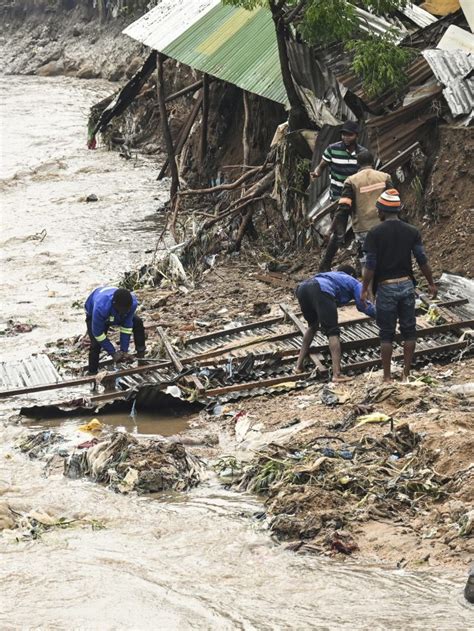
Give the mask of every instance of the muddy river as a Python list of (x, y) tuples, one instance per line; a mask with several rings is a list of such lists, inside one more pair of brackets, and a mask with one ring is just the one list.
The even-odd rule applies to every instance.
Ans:
[[(144, 497), (118, 495), (90, 482), (66, 480), (59, 472), (44, 478), (42, 463), (26, 458), (13, 448), (14, 441), (25, 428), (5, 420), (15, 409), (3, 407), (0, 428), (0, 496), (21, 510), (42, 509), (57, 518), (86, 520), (90, 524), (49, 531), (36, 540), (16, 539), (13, 532), (0, 535), (0, 629), (102, 629), (473, 629), (473, 611), (461, 594), (466, 575), (389, 570), (296, 555), (273, 542), (259, 517), (262, 507), (257, 498), (226, 491), (211, 474), (205, 483), (187, 494)], [(116, 281), (121, 272), (145, 261), (154, 246), (155, 210), (162, 192), (155, 181), (156, 167), (142, 159), (126, 161), (101, 149), (94, 152), (85, 150), (85, 123), (88, 106), (108, 92), (108, 84), (64, 79), (2, 78), (2, 146), (1, 185), (2, 204), (1, 325), (10, 320), (38, 325), (32, 332), (1, 338), (2, 358), (17, 358), (41, 349), (46, 341), (82, 332), (83, 312), (74, 306), (95, 283)], [(175, 433), (185, 430), (186, 419), (156, 423), (150, 418), (110, 417), (107, 422), (136, 433)], [(66, 431), (76, 431), (80, 418), (54, 421)], [(94, 192), (100, 201), (88, 204), (83, 199)]]

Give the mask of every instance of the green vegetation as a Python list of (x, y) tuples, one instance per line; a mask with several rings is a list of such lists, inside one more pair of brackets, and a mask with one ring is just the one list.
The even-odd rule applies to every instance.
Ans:
[[(406, 84), (405, 70), (412, 57), (411, 52), (396, 45), (394, 33), (389, 32), (383, 36), (368, 34), (361, 29), (356, 8), (364, 9), (382, 17), (386, 17), (405, 6), (409, 0), (222, 0), (228, 4), (242, 7), (250, 10), (260, 6), (267, 6), (271, 12), (277, 29), (277, 38), (282, 38), (282, 32), (287, 38), (295, 29), (309, 45), (324, 46), (334, 43), (343, 43), (346, 49), (353, 54), (352, 69), (362, 79), (365, 92), (371, 97), (377, 96), (389, 89), (401, 90)], [(285, 80), (285, 63), (280, 50), (280, 58), (285, 86), (288, 92), (287, 80)], [(291, 107), (297, 105), (294, 95), (288, 94)], [(277, 27), (283, 23), (283, 31)]]
[(350, 41), (346, 45), (346, 49), (354, 53), (352, 65), (353, 70), (363, 81), (364, 90), (369, 97), (375, 97), (391, 89), (398, 91), (402, 90), (406, 84), (406, 78), (405, 69), (413, 57), (412, 51), (398, 46), (395, 41), (393, 33), (389, 32), (382, 36), (369, 35), (364, 39)]

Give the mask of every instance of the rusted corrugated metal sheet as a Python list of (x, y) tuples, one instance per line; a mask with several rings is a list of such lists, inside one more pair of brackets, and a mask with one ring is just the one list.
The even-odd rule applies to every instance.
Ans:
[(444, 87), (443, 94), (454, 117), (458, 117), (463, 115), (474, 116), (474, 55), (460, 50), (451, 50), (449, 51), (436, 49), (424, 51), (423, 55), (429, 64), (436, 77)]
[[(385, 108), (394, 103), (399, 96), (394, 90), (388, 91), (377, 97), (369, 97), (365, 92), (362, 85), (362, 81), (353, 71), (346, 71), (345, 73), (337, 74), (337, 80), (346, 88), (352, 92), (355, 96), (361, 100), (370, 112), (379, 113)], [(409, 89), (422, 84), (430, 78), (433, 74), (429, 65), (423, 57), (417, 57), (417, 59), (411, 63), (407, 70), (407, 88)]]
[(15, 388), (28, 387), (52, 383), (57, 383), (62, 380), (58, 372), (47, 355), (42, 354), (19, 361), (10, 363), (0, 362), (0, 390), (9, 390)]
[(389, 114), (372, 118), (367, 123), (372, 148), (383, 162), (387, 162), (409, 147), (419, 138), (421, 128), (428, 122), (436, 118), (438, 113), (431, 107), (433, 101), (442, 91), (440, 86), (435, 85), (425, 92), (425, 96), (406, 106), (400, 108)]

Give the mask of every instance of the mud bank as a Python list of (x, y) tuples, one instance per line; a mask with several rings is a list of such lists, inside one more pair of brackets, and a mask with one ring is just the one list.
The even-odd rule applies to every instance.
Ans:
[(67, 76), (85, 79), (102, 78), (111, 81), (118, 81), (131, 77), (142, 64), (142, 47), (121, 32), (133, 19), (133, 14), (123, 15), (101, 22), (96, 12), (81, 3), (71, 9), (62, 8), (50, 9), (44, 6), (17, 12), (8, 6), (0, 7), (0, 50), (2, 58), (2, 73), (9, 75)]

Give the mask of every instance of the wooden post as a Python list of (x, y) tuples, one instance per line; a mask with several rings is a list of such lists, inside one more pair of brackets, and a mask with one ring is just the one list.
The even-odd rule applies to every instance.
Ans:
[(209, 103), (209, 76), (204, 73), (202, 81), (203, 90), (202, 97), (202, 123), (201, 127), (200, 150), (200, 160), (202, 166), (204, 163), (207, 151), (208, 125)]
[(250, 114), (249, 93), (243, 89), (243, 101), (244, 113), (243, 134), (242, 138), (243, 146), (243, 163), (244, 167), (248, 166), (250, 161), (249, 128), (250, 130)]
[[(162, 341), (167, 353), (171, 360), (176, 370), (182, 373), (184, 367), (181, 361), (174, 351), (174, 350), (166, 334), (162, 328), (158, 325), (157, 331)], [(189, 375), (184, 377), (185, 382), (189, 384), (191, 382), (198, 391), (199, 392), (204, 392), (205, 390), (204, 386), (197, 376), (193, 375)]]
[[(196, 100), (192, 110), (182, 127), (179, 133), (176, 145), (175, 156), (180, 154), (188, 137), (196, 118), (202, 103), (202, 94)], [(157, 180), (161, 180), (165, 175), (170, 162), (167, 158), (160, 171)]]
[(179, 176), (176, 162), (175, 155), (165, 102), (166, 97), (164, 87), (164, 75), (163, 71), (164, 61), (168, 58), (160, 52), (157, 56), (157, 94), (159, 105), (162, 132), (164, 138), (170, 166), (171, 172), (171, 180), (170, 197), (172, 201), (175, 197), (179, 186)]

